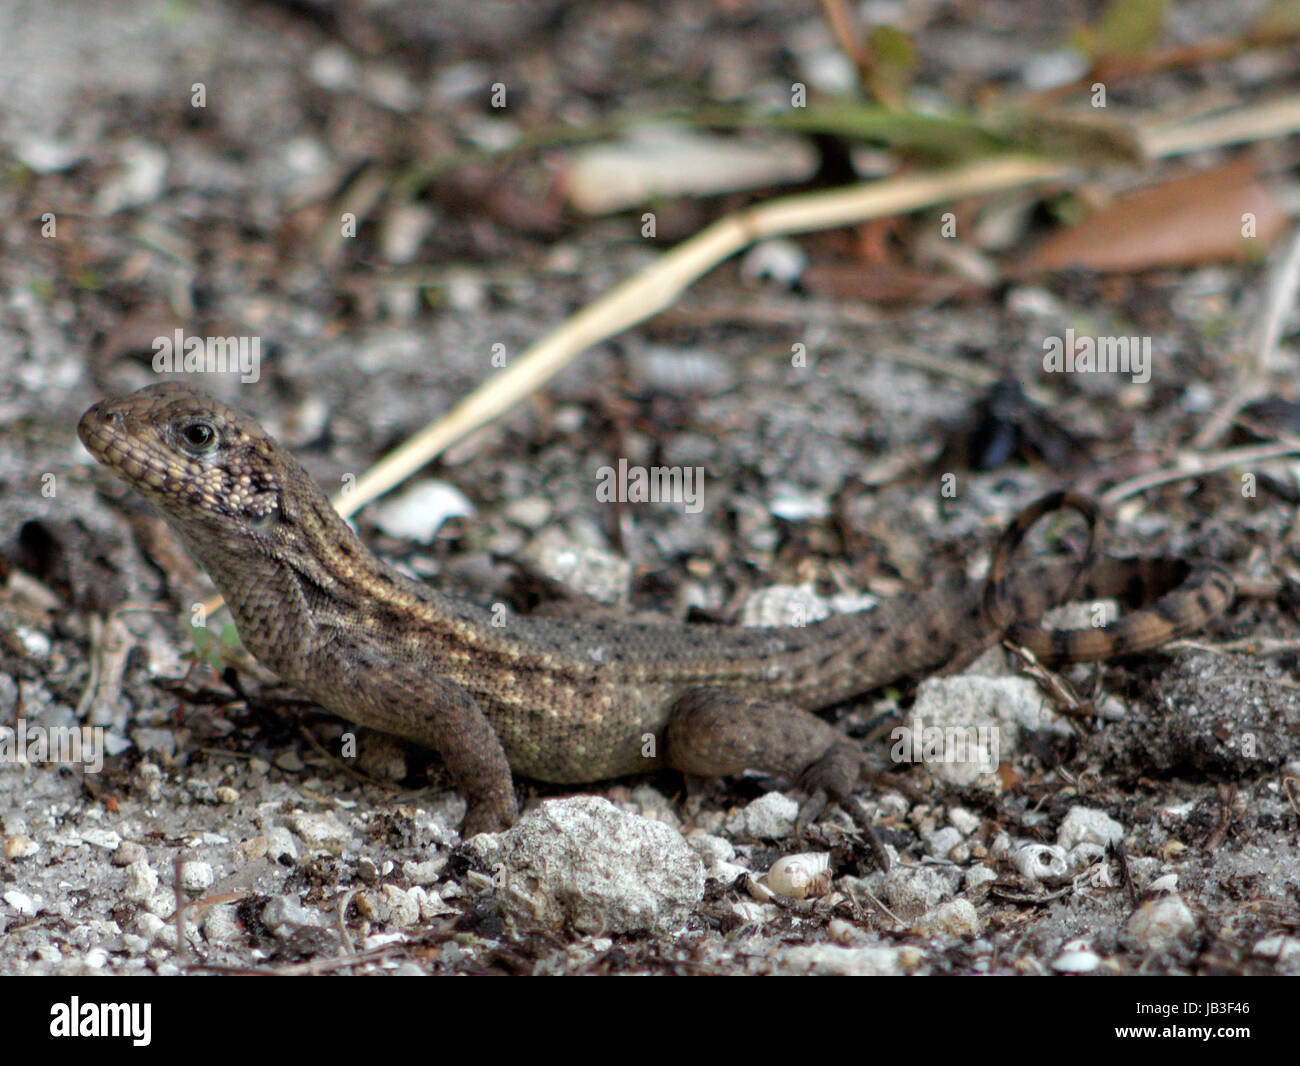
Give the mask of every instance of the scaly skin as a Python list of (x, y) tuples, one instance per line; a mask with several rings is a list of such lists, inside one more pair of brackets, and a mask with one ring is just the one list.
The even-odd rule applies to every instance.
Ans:
[[(1039, 515), (1066, 505), (1085, 511), (1096, 530), (1096, 507), (1078, 497), (1057, 493), (1026, 511), (1005, 534), (986, 596), (959, 573), (871, 610), (799, 627), (762, 629), (559, 621), (521, 616), (496, 621), (487, 609), (408, 580), (369, 552), (298, 463), (250, 417), (184, 385), (162, 384), (92, 406), (77, 429), (90, 454), (157, 507), (225, 597), (247, 650), (282, 678), (345, 719), (438, 749), (469, 802), (464, 835), (507, 827), (517, 814), (510, 769), (548, 782), (579, 783), (671, 766), (693, 774), (730, 774), (749, 767), (799, 779), (821, 801), (844, 798), (858, 780), (862, 752), (810, 711), (893, 681), (971, 658), (1009, 629), (1045, 661), (1098, 658), (1145, 649), (1199, 627), (1224, 608), (1233, 593), (1230, 577), (1216, 568), (1196, 570), (1174, 560), (1099, 560), (1085, 584), (1072, 566), (1038, 566), (1008, 574), (1009, 552)], [(1031, 623), (1077, 583), (1082, 596), (1125, 594), (1131, 600), (1181, 579), (1185, 584), (1149, 609), (1100, 630), (1041, 631)]]

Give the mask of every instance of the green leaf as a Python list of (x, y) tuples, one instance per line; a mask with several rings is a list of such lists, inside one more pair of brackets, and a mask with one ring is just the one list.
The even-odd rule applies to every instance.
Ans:
[(212, 627), (190, 624), (189, 628), (196, 661), (205, 662), (218, 672), (224, 667), (223, 651), (231, 651), (238, 648), (240, 644), (237, 630), (233, 622), (226, 621), (219, 632), (215, 632)]
[(866, 48), (870, 61), (870, 84), (878, 99), (888, 106), (900, 107), (907, 88), (910, 84), (917, 68), (915, 48), (910, 38), (892, 26), (880, 24), (873, 27), (866, 40)]
[(1094, 53), (1103, 55), (1136, 56), (1145, 53), (1157, 40), (1161, 32), (1167, 9), (1167, 0), (1110, 0), (1097, 25), (1094, 37)]

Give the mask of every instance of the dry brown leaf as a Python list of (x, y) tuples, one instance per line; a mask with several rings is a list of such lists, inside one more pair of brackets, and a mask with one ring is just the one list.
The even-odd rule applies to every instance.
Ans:
[[(1133, 192), (1083, 221), (1048, 238), (1014, 273), (1021, 275), (1066, 268), (1082, 268), (1102, 272), (1123, 272), (1159, 267), (1192, 265), (1262, 254), (1288, 222), (1284, 211), (1256, 179), (1251, 160), (1241, 160)], [(1254, 237), (1243, 237), (1246, 215), (1254, 215)]]

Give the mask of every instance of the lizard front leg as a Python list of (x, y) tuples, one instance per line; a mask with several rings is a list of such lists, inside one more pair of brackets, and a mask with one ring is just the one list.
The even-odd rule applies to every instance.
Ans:
[[(334, 698), (318, 684), (304, 684), (315, 698), (357, 724), (394, 735), (439, 752), (459, 791), (465, 796), (468, 808), (460, 833), (466, 839), (479, 833), (502, 831), (514, 823), (518, 813), (511, 772), (503, 746), (473, 694), (446, 678), (422, 673), (411, 666), (352, 680), (352, 694), (347, 701), (337, 700), (338, 688), (330, 684)], [(370, 677), (384, 677), (376, 684)]]

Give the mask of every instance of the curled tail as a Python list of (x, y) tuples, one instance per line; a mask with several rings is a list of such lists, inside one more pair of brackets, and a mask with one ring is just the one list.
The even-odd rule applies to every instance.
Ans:
[[(1235, 582), (1226, 570), (1212, 562), (1194, 565), (1172, 557), (1117, 559), (1098, 556), (1105, 522), (1097, 502), (1075, 492), (1059, 491), (1034, 502), (1016, 516), (998, 541), (983, 592), (982, 610), (987, 624), (1011, 642), (1025, 647), (1046, 664), (1098, 660), (1150, 649), (1199, 629), (1223, 611), (1235, 596)], [(1042, 566), (1011, 574), (1011, 557), (1032, 526), (1044, 515), (1063, 509), (1073, 510), (1082, 515), (1089, 525), (1088, 544), (1082, 559), (1071, 571), (1058, 565)], [(1077, 599), (1114, 597), (1136, 610), (1109, 624), (1081, 629), (1051, 629), (1035, 621), (1051, 606)]]

